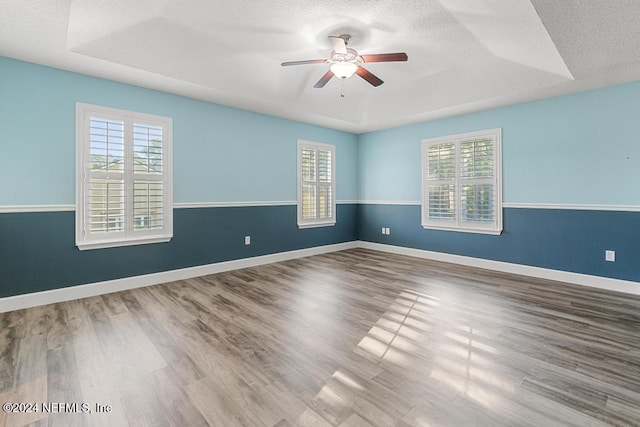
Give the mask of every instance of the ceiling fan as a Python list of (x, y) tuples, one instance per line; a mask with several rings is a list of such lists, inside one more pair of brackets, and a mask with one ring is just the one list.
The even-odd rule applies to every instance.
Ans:
[(379, 54), (359, 55), (355, 49), (349, 48), (347, 46), (351, 36), (347, 34), (337, 36), (329, 36), (333, 49), (328, 59), (320, 59), (284, 62), (280, 65), (285, 66), (325, 63), (326, 64), (331, 64), (330, 68), (320, 79), (314, 86), (314, 88), (322, 88), (334, 75), (344, 80), (356, 74), (368, 82), (375, 87), (380, 86), (384, 81), (363, 67), (363, 63), (382, 62), (407, 61), (408, 57), (406, 53), (391, 53)]

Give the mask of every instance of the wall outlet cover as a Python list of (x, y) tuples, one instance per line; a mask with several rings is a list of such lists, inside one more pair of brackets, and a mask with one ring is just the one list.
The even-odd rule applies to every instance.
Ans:
[(615, 262), (615, 251), (611, 250), (606, 250), (605, 253), (605, 260), (609, 262)]

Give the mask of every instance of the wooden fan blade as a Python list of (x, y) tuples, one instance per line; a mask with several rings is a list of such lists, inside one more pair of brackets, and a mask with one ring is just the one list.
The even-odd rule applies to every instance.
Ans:
[(402, 52), (400, 53), (389, 53), (381, 54), (361, 55), (361, 58), (366, 62), (384, 62), (403, 61), (407, 61), (408, 57), (406, 53)]
[(383, 82), (382, 80), (361, 66), (360, 65), (356, 71), (357, 76), (358, 75), (365, 80), (375, 87), (379, 86), (384, 83)]
[(328, 37), (332, 44), (333, 50), (337, 53), (344, 54), (348, 54), (345, 42), (343, 38), (335, 36), (330, 36)]
[(330, 70), (328, 70), (320, 79), (314, 86), (314, 88), (320, 88), (324, 87), (329, 80), (334, 76), (334, 73)]
[(324, 63), (327, 61), (324, 59), (317, 59), (313, 60), (307, 60), (295, 61), (285, 62), (281, 63), (281, 66), (285, 66), (300, 65), (311, 64)]

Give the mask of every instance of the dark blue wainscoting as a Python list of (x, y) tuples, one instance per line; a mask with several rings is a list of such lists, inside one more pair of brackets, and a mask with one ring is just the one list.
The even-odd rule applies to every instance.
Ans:
[[(318, 246), (360, 240), (559, 270), (640, 282), (640, 212), (504, 208), (504, 232), (499, 236), (422, 229), (420, 222), (420, 206), (342, 204), (337, 206), (337, 224), (332, 227), (297, 229), (295, 206), (280, 206), (174, 209), (174, 238), (167, 243), (84, 251), (79, 251), (74, 244), (74, 212), (20, 213), (0, 214), (0, 297), (16, 295), (219, 262)], [(605, 249), (616, 250), (616, 263), (604, 262)], [(380, 234), (382, 226), (392, 228), (389, 236)], [(251, 246), (244, 246), (244, 235), (251, 235)]]
[[(296, 222), (296, 206), (269, 206), (179, 209), (174, 209), (174, 237), (170, 242), (117, 248), (79, 251), (75, 245), (75, 212), (17, 213), (0, 214), (0, 297), (11, 296), (71, 286), (219, 262), (356, 240), (356, 220), (357, 205), (340, 203), (337, 207), (337, 222), (335, 226), (304, 229), (298, 229)], [(244, 235), (251, 235), (251, 245), (244, 246)]]
[[(359, 240), (493, 260), (632, 281), (640, 281), (640, 212), (552, 209), (505, 208), (503, 220), (504, 231), (500, 236), (423, 229), (421, 225), (421, 207), (416, 206), (363, 204), (358, 206), (357, 224)], [(605, 249), (616, 250), (616, 263), (605, 262)], [(381, 235), (381, 227), (391, 227), (390, 235)]]

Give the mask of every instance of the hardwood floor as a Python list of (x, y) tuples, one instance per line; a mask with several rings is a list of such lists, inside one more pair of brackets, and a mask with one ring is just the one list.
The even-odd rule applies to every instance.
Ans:
[(369, 426), (499, 426), (504, 425), (557, 426), (640, 425), (640, 298), (576, 286), (359, 249), (355, 249), (9, 313), (0, 314), (0, 402), (35, 404), (38, 413), (0, 413), (0, 426), (101, 426)]

